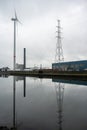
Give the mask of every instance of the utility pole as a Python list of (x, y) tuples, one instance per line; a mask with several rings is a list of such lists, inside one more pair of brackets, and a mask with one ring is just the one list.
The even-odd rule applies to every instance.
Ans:
[(63, 52), (61, 40), (61, 31), (60, 20), (58, 20), (57, 33), (57, 39), (56, 48), (55, 61), (57, 63), (61, 63), (59, 62), (64, 61)]

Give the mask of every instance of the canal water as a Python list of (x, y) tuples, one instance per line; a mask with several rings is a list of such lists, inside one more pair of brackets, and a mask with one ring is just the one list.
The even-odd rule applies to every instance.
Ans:
[(66, 80), (52, 79), (39, 78), (25, 77), (13, 77), (9, 76), (11, 77), (0, 77), (0, 129), (4, 127), (8, 128), (9, 130), (13, 128), (13, 129), (22, 130), (86, 130), (87, 128), (87, 82), (79, 81)]

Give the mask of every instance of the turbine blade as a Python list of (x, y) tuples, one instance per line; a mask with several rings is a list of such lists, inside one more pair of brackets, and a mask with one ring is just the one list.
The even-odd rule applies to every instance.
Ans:
[(21, 24), (23, 24), (18, 20), (17, 18), (17, 22)]
[(15, 12), (15, 19), (17, 19), (16, 9)]
[(15, 17), (16, 21), (20, 23), (21, 24), (22, 24), (19, 20), (17, 16), (16, 9), (15, 12)]

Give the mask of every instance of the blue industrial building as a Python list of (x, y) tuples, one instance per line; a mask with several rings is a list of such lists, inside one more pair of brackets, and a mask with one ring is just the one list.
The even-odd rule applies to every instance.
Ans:
[(87, 70), (87, 60), (83, 60), (81, 61), (73, 61), (67, 62), (53, 63), (52, 65), (52, 69), (56, 70), (55, 69), (62, 71), (80, 71)]

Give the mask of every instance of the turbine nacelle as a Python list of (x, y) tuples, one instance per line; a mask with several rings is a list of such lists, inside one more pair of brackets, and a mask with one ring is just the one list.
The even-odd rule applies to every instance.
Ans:
[(12, 21), (19, 21), (15, 18), (11, 18)]
[(11, 18), (12, 21), (16, 21), (20, 23), (20, 24), (22, 23), (18, 20), (17, 15), (15, 10), (15, 18)]

